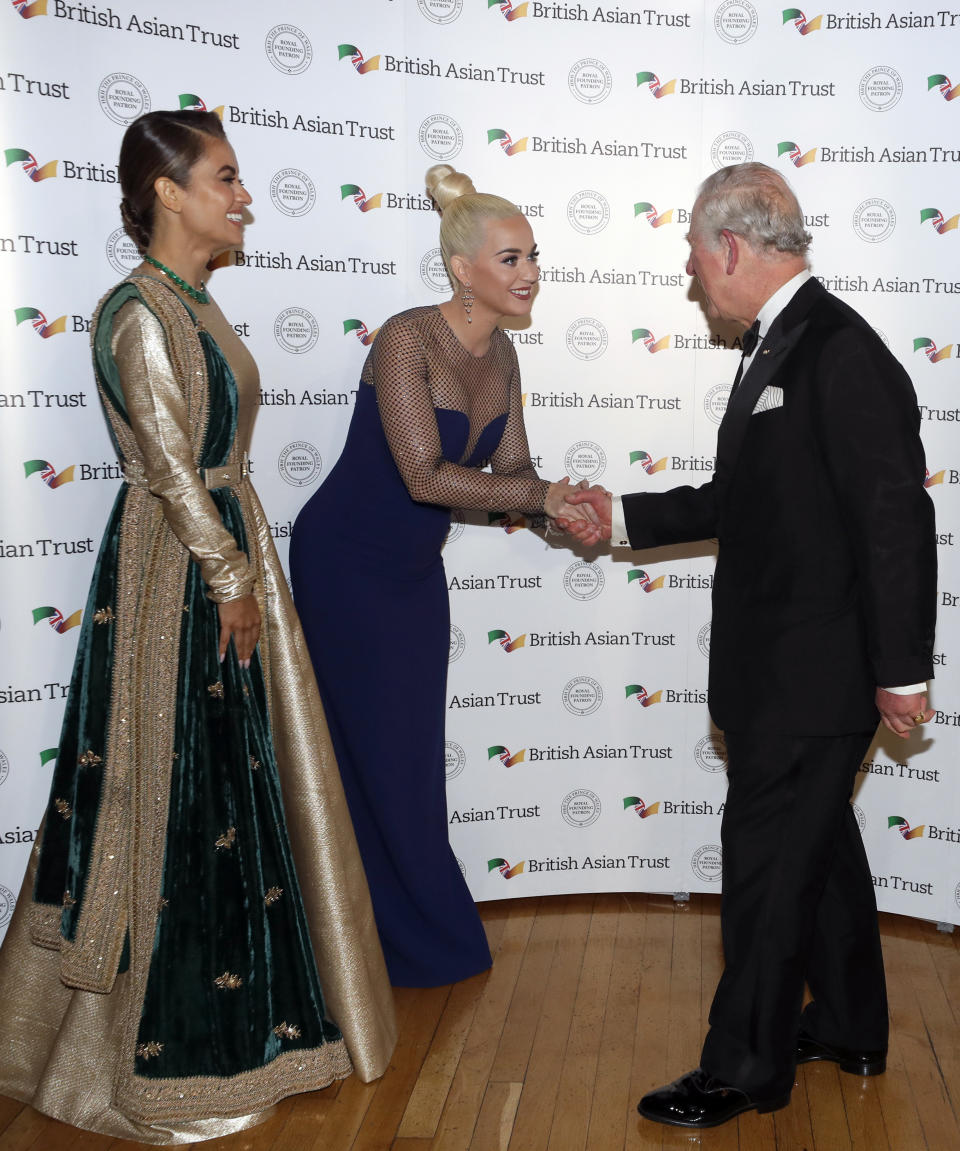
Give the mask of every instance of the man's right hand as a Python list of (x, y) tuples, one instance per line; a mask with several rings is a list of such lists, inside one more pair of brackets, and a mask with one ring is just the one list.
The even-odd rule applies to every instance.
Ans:
[(565, 502), (575, 507), (580, 504), (589, 504), (595, 515), (597, 523), (593, 523), (570, 516), (564, 516), (562, 509), (555, 518), (558, 525), (586, 546), (591, 546), (603, 540), (611, 538), (612, 522), (612, 494), (601, 486), (597, 485), (587, 489), (576, 489), (567, 494)]

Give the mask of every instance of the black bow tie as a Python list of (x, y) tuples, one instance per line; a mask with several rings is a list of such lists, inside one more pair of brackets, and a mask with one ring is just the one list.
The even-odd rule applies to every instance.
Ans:
[(742, 339), (742, 348), (744, 357), (748, 357), (752, 355), (757, 345), (759, 338), (759, 318), (744, 333)]

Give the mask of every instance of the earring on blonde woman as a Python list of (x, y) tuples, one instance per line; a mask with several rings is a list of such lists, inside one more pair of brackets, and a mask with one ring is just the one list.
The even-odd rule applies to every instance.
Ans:
[(474, 301), (474, 297), (471, 285), (464, 285), (461, 294), (461, 299), (466, 315), (467, 324), (472, 323), (472, 318), (471, 313)]

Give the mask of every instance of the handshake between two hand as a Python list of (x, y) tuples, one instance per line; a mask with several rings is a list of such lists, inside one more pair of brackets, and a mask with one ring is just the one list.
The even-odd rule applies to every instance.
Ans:
[(583, 545), (590, 546), (611, 537), (612, 513), (612, 494), (600, 485), (590, 486), (585, 480), (572, 487), (569, 476), (560, 481), (551, 484), (545, 502), (545, 512), (560, 528), (573, 536)]

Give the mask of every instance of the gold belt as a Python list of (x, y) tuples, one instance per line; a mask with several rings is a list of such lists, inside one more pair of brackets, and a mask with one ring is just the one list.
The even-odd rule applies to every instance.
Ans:
[(249, 473), (249, 464), (248, 455), (244, 453), (242, 460), (237, 463), (214, 468), (198, 469), (198, 473), (209, 491), (224, 487), (238, 487)]
[[(213, 490), (225, 487), (239, 487), (249, 473), (249, 458), (245, 452), (240, 462), (219, 467), (197, 469), (198, 474), (208, 490)], [(147, 478), (141, 466), (131, 461), (124, 466), (123, 473), (126, 482), (138, 487), (149, 488)]]

